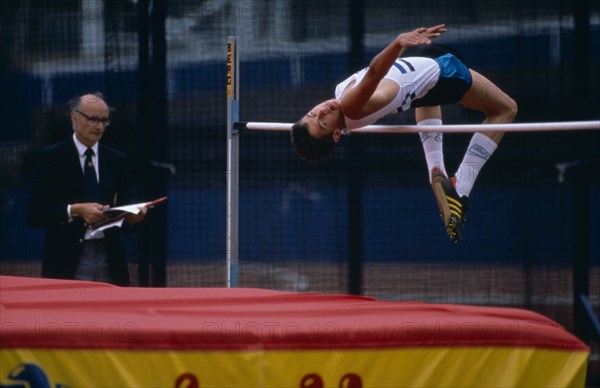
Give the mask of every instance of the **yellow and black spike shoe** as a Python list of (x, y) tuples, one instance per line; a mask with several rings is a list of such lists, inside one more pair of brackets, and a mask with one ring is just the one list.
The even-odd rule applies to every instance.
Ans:
[(455, 176), (454, 178), (445, 180), (440, 184), (443, 188), (450, 214), (449, 218), (444, 220), (446, 232), (448, 236), (453, 243), (459, 243), (462, 238), (462, 229), (467, 220), (466, 216), (469, 208), (469, 201), (467, 196), (460, 197), (456, 191), (455, 186)]
[(454, 185), (455, 177), (449, 179), (441, 175), (434, 176), (432, 171), (432, 187), (440, 210), (440, 214), (443, 220), (445, 229), (448, 236), (453, 243), (458, 243), (462, 240), (462, 235), (461, 231), (466, 221), (466, 217), (469, 207), (469, 201), (467, 196), (459, 197)]

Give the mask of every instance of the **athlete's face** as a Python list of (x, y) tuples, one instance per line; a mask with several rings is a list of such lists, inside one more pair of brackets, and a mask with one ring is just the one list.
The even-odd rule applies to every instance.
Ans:
[(334, 141), (338, 141), (341, 134), (341, 130), (343, 123), (343, 116), (341, 111), (339, 101), (332, 99), (323, 102), (311, 109), (304, 117), (303, 121), (308, 124), (310, 135), (315, 138), (320, 138), (333, 133), (334, 137)]

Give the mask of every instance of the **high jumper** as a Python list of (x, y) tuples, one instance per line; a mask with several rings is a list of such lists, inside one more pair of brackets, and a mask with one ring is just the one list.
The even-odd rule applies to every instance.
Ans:
[[(299, 157), (311, 163), (322, 161), (333, 149), (343, 136), (353, 130), (369, 126), (390, 113), (403, 112), (415, 107), (417, 125), (442, 125), (441, 105), (458, 103), (468, 108), (482, 112), (485, 116), (484, 124), (503, 124), (513, 122), (517, 112), (517, 103), (486, 77), (467, 67), (459, 52), (449, 47), (432, 43), (431, 39), (438, 37), (447, 31), (443, 23), (429, 28), (422, 27), (409, 32), (399, 34), (390, 44), (375, 56), (367, 67), (352, 75), (336, 86), (334, 98), (320, 103), (311, 109), (291, 127), (292, 142)], [(456, 173), (449, 177), (445, 168), (443, 152), (443, 132), (434, 133), (430, 132), (419, 133), (423, 146), (427, 163), (429, 179), (442, 217), (447, 234), (453, 243), (460, 243), (469, 205), (469, 196), (479, 172), (496, 149), (503, 136), (503, 131), (475, 132)]]

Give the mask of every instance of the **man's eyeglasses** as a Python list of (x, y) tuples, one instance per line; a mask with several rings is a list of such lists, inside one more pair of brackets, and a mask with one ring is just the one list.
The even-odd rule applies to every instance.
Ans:
[(87, 115), (78, 110), (74, 111), (78, 113), (87, 119), (88, 122), (92, 125), (97, 125), (98, 123), (102, 123), (105, 127), (109, 126), (111, 122), (110, 118), (101, 118), (93, 116), (93, 117)]

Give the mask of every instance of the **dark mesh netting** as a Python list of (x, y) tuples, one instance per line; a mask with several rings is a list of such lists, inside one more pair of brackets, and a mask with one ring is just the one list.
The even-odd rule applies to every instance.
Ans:
[[(124, 236), (135, 286), (224, 287), (226, 279), (226, 37), (237, 36), (240, 62), (240, 118), (245, 121), (294, 122), (321, 100), (332, 98), (336, 84), (364, 66), (400, 32), (445, 22), (449, 31), (438, 41), (459, 49), (469, 66), (488, 77), (519, 103), (517, 122), (599, 120), (600, 116), (600, 3), (592, 1), (366, 1), (220, 0), (160, 2), (144, 0), (19, 1), (3, 1), (0, 15), (1, 165), (1, 206), (0, 261), (2, 275), (40, 276), (44, 231), (27, 226), (28, 176), (36, 150), (72, 134), (65, 103), (77, 93), (100, 90), (116, 110), (103, 141), (129, 154), (136, 170), (136, 189), (147, 198), (168, 195), (167, 205), (154, 208), (139, 233)], [(239, 134), (239, 286), (323, 293), (357, 293), (387, 300), (508, 306), (532, 309), (548, 316), (573, 330), (573, 263), (577, 255), (589, 271), (589, 299), (597, 315), (600, 308), (600, 173), (600, 131), (568, 131), (508, 134), (480, 174), (471, 195), (471, 208), (461, 244), (453, 245), (445, 234), (429, 184), (423, 150), (416, 134), (352, 134), (322, 163), (311, 165), (296, 158), (287, 132), (250, 131)], [(444, 148), (447, 170), (456, 171), (471, 135), (445, 134)], [(444, 124), (479, 124), (484, 117), (455, 104), (443, 107)], [(414, 112), (405, 112), (379, 121), (384, 124), (415, 124)]]

